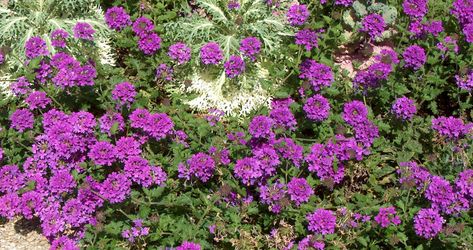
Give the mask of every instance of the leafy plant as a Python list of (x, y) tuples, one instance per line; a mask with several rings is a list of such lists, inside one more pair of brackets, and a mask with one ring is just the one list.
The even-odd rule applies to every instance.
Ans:
[[(96, 31), (96, 42), (94, 45), (99, 52), (103, 63), (114, 64), (113, 55), (110, 48), (108, 35), (109, 31), (103, 20), (103, 13), (96, 1), (92, 0), (66, 0), (62, 1), (54, 0), (14, 0), (6, 1), (0, 8), (0, 44), (4, 49), (8, 51), (7, 56), (9, 67), (16, 68), (25, 62), (24, 49), (25, 42), (31, 37), (36, 36), (41, 36), (47, 43), (50, 51), (54, 53), (54, 49), (51, 45), (51, 41), (49, 37), (52, 31), (58, 29), (63, 29), (67, 31), (72, 35), (72, 28), (78, 21), (90, 23)], [(82, 53), (78, 49), (70, 45), (67, 49), (72, 50), (76, 53)]]
[[(246, 37), (253, 36), (259, 38), (262, 42), (262, 55), (258, 56), (257, 63), (247, 63), (247, 70), (241, 77), (234, 80), (227, 78), (222, 67), (212, 70), (199, 63), (198, 59), (193, 59), (193, 64), (187, 74), (180, 75), (176, 86), (171, 86), (169, 90), (185, 95), (189, 93), (197, 93), (197, 97), (187, 103), (195, 109), (205, 111), (213, 107), (224, 111), (230, 115), (246, 115), (253, 110), (266, 105), (282, 83), (285, 72), (289, 72), (288, 68), (282, 63), (288, 59), (287, 50), (283, 49), (284, 42), (294, 34), (294, 29), (285, 23), (284, 16), (281, 12), (277, 15), (262, 1), (241, 1), (239, 9), (227, 9), (227, 1), (205, 0), (199, 0), (195, 3), (202, 11), (192, 13), (191, 17), (184, 17), (164, 25), (167, 36), (173, 41), (183, 41), (192, 47), (192, 50), (196, 56), (201, 46), (210, 41), (218, 42), (223, 50), (225, 60), (233, 54), (239, 54), (240, 41)], [(191, 86), (187, 89), (182, 82), (189, 79), (192, 81)], [(279, 70), (279, 74), (272, 73)]]

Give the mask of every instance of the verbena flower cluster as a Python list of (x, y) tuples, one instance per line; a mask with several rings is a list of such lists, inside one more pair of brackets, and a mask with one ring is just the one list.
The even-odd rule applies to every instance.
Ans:
[(105, 16), (105, 21), (108, 26), (112, 29), (117, 30), (121, 30), (131, 25), (132, 24), (130, 16), (128, 14), (123, 7), (116, 6), (106, 10)]
[(417, 70), (419, 69), (424, 65), (426, 61), (426, 57), (425, 50), (421, 47), (417, 45), (412, 45), (405, 49), (403, 53), (404, 63), (405, 61), (405, 67), (415, 69), (413, 70)]
[(400, 119), (405, 120), (411, 120), (415, 114), (416, 114), (417, 110), (414, 100), (408, 98), (404, 96), (405, 97), (397, 98), (392, 107), (392, 111), (395, 116)]
[(378, 14), (374, 13), (373, 13), (364, 17), (362, 21), (362, 26), (361, 31), (365, 32), (369, 35), (371, 39), (374, 39), (380, 36), (381, 36), (382, 32), (386, 29), (386, 24), (382, 16)]
[(313, 49), (318, 47), (318, 34), (316, 31), (309, 29), (302, 29), (297, 32), (295, 36), (295, 43), (298, 45), (303, 45), (307, 51), (309, 51)]
[(332, 84), (334, 80), (334, 75), (331, 68), (329, 66), (319, 63), (311, 59), (307, 59), (300, 64), (300, 71), (299, 78), (308, 81), (312, 86), (315, 91), (317, 91)]
[(296, 4), (291, 6), (288, 10), (286, 15), (287, 17), (288, 22), (293, 26), (300, 26), (306, 23), (310, 15), (310, 13), (306, 5), (302, 5)]

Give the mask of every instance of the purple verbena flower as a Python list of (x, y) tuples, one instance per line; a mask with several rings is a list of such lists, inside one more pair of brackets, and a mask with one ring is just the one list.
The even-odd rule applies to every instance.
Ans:
[(134, 138), (132, 137), (121, 137), (116, 143), (115, 150), (117, 158), (123, 161), (132, 156), (139, 156), (141, 153), (141, 143)]
[(465, 25), (462, 30), (465, 37), (465, 40), (469, 43), (473, 43), (473, 23), (472, 23)]
[(132, 23), (130, 17), (123, 7), (117, 6), (115, 6), (108, 9), (107, 10), (104, 17), (105, 17), (105, 21), (108, 26), (109, 27), (117, 31), (121, 30), (126, 27), (131, 25)]
[[(99, 118), (100, 128), (100, 129), (102, 133), (106, 133), (110, 136), (119, 132), (123, 132), (125, 124), (122, 115), (119, 113), (108, 111), (103, 116)], [(114, 131), (111, 131), (113, 127)]]
[(471, 1), (472, 0), (455, 0), (452, 7), (451, 12), (458, 20), (461, 25), (466, 25), (472, 23), (473, 23), (473, 5)]
[(404, 96), (403, 97), (396, 99), (392, 106), (392, 111), (395, 116), (400, 119), (405, 120), (411, 120), (415, 114), (416, 114), (417, 110), (414, 100), (408, 98)]
[(255, 37), (249, 37), (242, 39), (240, 43), (240, 49), (239, 49), (243, 54), (245, 56), (249, 58), (253, 61), (256, 59), (256, 55), (260, 53), (261, 47), (261, 43), (259, 39)]
[(273, 121), (276, 128), (281, 128), (291, 130), (295, 130), (296, 128), (297, 123), (296, 119), (291, 111), (288, 107), (280, 107), (276, 108), (273, 108), (270, 112), (270, 117)]
[(218, 43), (212, 42), (210, 42), (206, 44), (200, 49), (200, 54), (201, 62), (206, 65), (210, 64), (214, 64), (215, 65), (220, 63), (223, 59), (223, 52), (220, 47)]
[(16, 193), (12, 192), (14, 193), (8, 193), (1, 196), (0, 197), (0, 216), (8, 219), (11, 220), (20, 212), (20, 207), (21, 201), (19, 197)]
[(262, 166), (260, 161), (255, 158), (249, 157), (248, 157), (241, 159), (237, 160), (237, 161), (234, 167), (234, 174), (237, 178), (241, 180), (243, 184), (247, 185), (251, 185), (258, 181), (263, 175), (263, 171)]
[(426, 57), (425, 50), (421, 47), (417, 45), (412, 45), (405, 49), (403, 53), (403, 57), (405, 62), (405, 67), (411, 68), (415, 70), (417, 70), (421, 68), (425, 63), (427, 58)]
[(96, 164), (106, 166), (111, 166), (116, 160), (116, 155), (115, 146), (112, 144), (108, 142), (104, 141), (100, 141), (91, 146), (90, 151), (88, 155), (94, 162)]
[(305, 61), (300, 64), (300, 71), (299, 78), (308, 81), (312, 86), (315, 91), (319, 91), (323, 87), (327, 87), (331, 85), (334, 80), (334, 75), (331, 68), (329, 66), (319, 63), (314, 60), (310, 59), (306, 59)]
[(428, 11), (428, 5), (427, 7), (428, 1), (426, 0), (404, 0), (403, 4), (402, 5), (404, 12), (405, 13), (410, 17), (414, 19), (420, 19), (426, 15)]
[(27, 129), (32, 129), (34, 124), (34, 115), (27, 109), (18, 109), (10, 116), (11, 126), (11, 127), (15, 129), (20, 132), (22, 132)]
[(131, 181), (128, 176), (124, 174), (116, 172), (112, 172), (114, 173), (109, 174), (104, 182), (100, 184), (99, 189), (99, 193), (111, 203), (119, 203), (125, 200), (131, 191)]
[(93, 41), (95, 32), (96, 32), (90, 24), (85, 22), (77, 22), (75, 26), (73, 27), (74, 37), (78, 39), (81, 39)]
[(427, 239), (431, 239), (441, 232), (444, 222), (445, 224), (445, 219), (439, 214), (437, 210), (424, 208), (417, 213), (414, 218), (414, 227), (416, 234), (422, 237)]
[(465, 196), (473, 200), (473, 171), (472, 169), (468, 169), (463, 171), (458, 175), (455, 184), (460, 194)]
[(433, 129), (442, 136), (448, 139), (457, 140), (463, 137), (472, 132), (473, 123), (464, 124), (463, 120), (459, 118), (453, 117), (442, 117), (444, 116), (432, 119), (432, 129)]
[(32, 92), (25, 100), (25, 101), (28, 105), (30, 110), (38, 109), (42, 109), (46, 108), (47, 105), (51, 103), (51, 99), (47, 97), (46, 93), (41, 91), (34, 91), (36, 92)]
[(303, 29), (299, 31), (298, 31), (295, 36), (295, 44), (304, 46), (307, 51), (309, 51), (313, 49), (318, 47), (318, 35), (316, 31), (309, 29)]
[(357, 100), (353, 100), (355, 101), (348, 102), (344, 104), (344, 107), (342, 115), (343, 120), (347, 123), (352, 126), (354, 126), (358, 124), (363, 120), (367, 120), (368, 110), (366, 106), (365, 106), (363, 102)]
[(318, 95), (313, 96), (308, 99), (307, 100), (303, 107), (303, 109), (305, 112), (308, 118), (314, 121), (319, 122), (326, 120), (329, 117), (330, 113), (330, 104), (328, 100), (320, 94), (316, 94)]
[(117, 84), (112, 92), (112, 99), (118, 102), (120, 106), (121, 105), (125, 105), (128, 106), (134, 102), (134, 99), (136, 95), (136, 91), (135, 90), (134, 85), (129, 82), (124, 82)]
[(37, 57), (40, 56), (47, 56), (49, 53), (46, 43), (42, 38), (38, 36), (35, 36), (28, 39), (25, 44), (25, 54), (28, 59), (32, 59)]
[(241, 74), (245, 71), (245, 63), (243, 59), (239, 56), (233, 55), (231, 55), (229, 59), (229, 60), (224, 63), (225, 72), (228, 78), (234, 78)]
[(152, 33), (154, 29), (154, 25), (152, 21), (146, 17), (143, 16), (138, 18), (134, 21), (132, 28), (136, 35), (141, 38), (145, 37), (151, 33)]
[(297, 144), (290, 138), (284, 137), (286, 138), (281, 138), (279, 139), (275, 142), (277, 150), (282, 157), (283, 159), (290, 160), (296, 167), (300, 167), (300, 165), (303, 160), (303, 148), (302, 146)]
[(308, 226), (309, 231), (310, 231), (316, 234), (326, 235), (327, 234), (331, 234), (335, 233), (336, 219), (336, 217), (332, 211), (324, 209), (318, 208), (320, 209), (316, 209), (313, 213), (308, 214), (306, 217), (309, 225)]
[(152, 137), (158, 140), (165, 138), (167, 135), (171, 134), (173, 127), (174, 129), (174, 124), (170, 117), (167, 114), (163, 113), (158, 113), (154, 114), (149, 114), (148, 119), (145, 123), (143, 129), (146, 132)]
[(290, 199), (295, 202), (295, 203), (298, 207), (299, 205), (305, 202), (308, 202), (310, 198), (314, 193), (314, 191), (305, 178), (292, 178), (287, 184), (287, 192), (290, 196)]
[(161, 38), (155, 33), (151, 33), (141, 36), (138, 42), (138, 46), (141, 51), (146, 55), (152, 55), (154, 54), (160, 49), (161, 45)]
[(288, 10), (286, 16), (289, 23), (293, 26), (300, 26), (304, 24), (308, 19), (310, 15), (310, 13), (306, 5), (293, 4)]
[(169, 48), (168, 56), (172, 59), (178, 62), (178, 64), (183, 64), (187, 62), (191, 59), (191, 49), (185, 44), (181, 42), (171, 45)]
[(28, 81), (26, 77), (22, 76), (23, 77), (19, 77), (16, 82), (12, 83), (10, 86), (11, 91), (16, 95), (18, 96), (27, 94), (32, 89), (30, 88), (31, 84)]
[(151, 168), (147, 160), (139, 156), (129, 156), (124, 162), (124, 174), (134, 182), (145, 187), (150, 187), (153, 183)]
[(361, 31), (368, 33), (371, 39), (376, 39), (374, 38), (380, 37), (386, 28), (386, 24), (382, 16), (378, 14), (374, 13), (373, 13), (366, 16), (362, 19), (362, 26)]
[(49, 181), (49, 188), (52, 193), (59, 194), (71, 192), (75, 187), (76, 185), (74, 178), (69, 171), (65, 170), (60, 170), (58, 171), (54, 172)]
[(183, 178), (189, 180), (193, 176), (194, 176), (203, 182), (207, 182), (213, 175), (215, 168), (215, 162), (213, 158), (209, 155), (201, 152), (194, 155), (189, 159), (187, 160), (186, 164), (179, 164), (178, 169), (179, 174), (179, 178)]
[(66, 41), (69, 36), (69, 33), (66, 31), (62, 29), (55, 29), (51, 34), (51, 45), (58, 48), (65, 48), (66, 46)]
[(144, 109), (136, 109), (130, 114), (129, 118), (131, 127), (134, 128), (138, 128), (143, 129), (149, 125), (147, 125), (150, 115), (151, 115), (148, 110)]
[(379, 209), (379, 211), (378, 215), (374, 218), (377, 223), (383, 228), (387, 227), (391, 224), (395, 225), (399, 225), (401, 222), (400, 217), (396, 215), (396, 211), (394, 207), (390, 206), (392, 207), (383, 207)]
[(432, 205), (439, 208), (443, 208), (449, 206), (452, 202), (454, 198), (454, 194), (453, 189), (449, 182), (441, 177), (437, 176), (433, 176), (429, 185), (425, 192), (425, 196), (428, 200), (432, 202)]
[(271, 129), (273, 124), (273, 123), (272, 119), (266, 116), (255, 116), (251, 121), (248, 127), (248, 130), (251, 135), (255, 138), (270, 138), (273, 133)]

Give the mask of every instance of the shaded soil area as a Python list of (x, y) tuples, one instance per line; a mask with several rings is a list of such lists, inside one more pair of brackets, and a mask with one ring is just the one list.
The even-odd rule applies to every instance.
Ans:
[(48, 250), (50, 246), (49, 242), (45, 237), (41, 235), (40, 231), (40, 227), (38, 221), (31, 220), (33, 221), (18, 218), (8, 222), (4, 221), (0, 221), (0, 250)]

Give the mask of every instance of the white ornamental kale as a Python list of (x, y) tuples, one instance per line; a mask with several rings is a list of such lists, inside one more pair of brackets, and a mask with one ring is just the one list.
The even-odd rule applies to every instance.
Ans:
[[(261, 107), (269, 105), (272, 96), (282, 84), (282, 77), (275, 77), (268, 71), (275, 68), (280, 72), (285, 72), (289, 71), (283, 62), (289, 59), (284, 53), (284, 47), (294, 34), (294, 29), (288, 25), (285, 19), (285, 10), (279, 11), (269, 6), (263, 0), (247, 0), (239, 1), (241, 8), (231, 9), (227, 8), (228, 1), (208, 0), (196, 0), (198, 9), (189, 16), (181, 18), (174, 22), (165, 24), (166, 35), (168, 40), (185, 42), (191, 48), (195, 58), (192, 62), (191, 70), (187, 74), (175, 76), (177, 85), (169, 86), (169, 91), (180, 94), (192, 108), (202, 111), (210, 109), (219, 109), (231, 116), (244, 116)], [(242, 55), (239, 49), (241, 40), (249, 36), (257, 37), (262, 43), (261, 54), (255, 62), (247, 61), (245, 72), (234, 79), (226, 78), (223, 65), (219, 64), (212, 69), (200, 63), (199, 51), (202, 46), (209, 42), (217, 42), (223, 51), (224, 61), (232, 55)], [(190, 80), (191, 84), (184, 84)]]
[[(50, 36), (51, 32), (57, 29), (63, 29), (67, 31), (72, 35), (72, 28), (78, 22), (87, 22), (96, 30), (94, 47), (99, 54), (102, 63), (114, 64), (113, 55), (110, 49), (108, 36), (110, 31), (104, 22), (103, 12), (94, 0), (11, 0), (0, 3), (0, 47), (5, 48), (8, 52), (6, 56), (8, 66), (11, 70), (16, 67), (21, 66), (21, 62), (25, 60), (24, 51), (25, 42), (30, 38), (34, 36), (41, 36), (47, 43), (50, 51), (54, 53), (54, 49), (51, 45)], [(74, 52), (79, 53), (71, 45), (66, 48), (74, 54)]]

